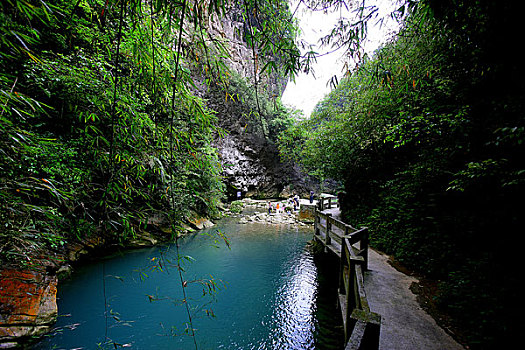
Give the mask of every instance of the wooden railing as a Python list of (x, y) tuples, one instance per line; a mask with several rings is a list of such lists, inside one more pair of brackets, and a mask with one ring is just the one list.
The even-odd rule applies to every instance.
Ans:
[(381, 319), (380, 315), (371, 312), (364, 287), (364, 273), (368, 268), (368, 231), (366, 227), (358, 230), (343, 222), (333, 218), (330, 213), (324, 213), (316, 209), (314, 224), (314, 238), (323, 244), (325, 251), (330, 251), (336, 254), (339, 258), (339, 305), (342, 313), (346, 345), (345, 350), (378, 349)]
[(337, 207), (338, 203), (337, 197), (333, 196), (321, 196), (318, 201), (317, 204), (321, 211), (327, 209), (329, 209), (333, 207)]

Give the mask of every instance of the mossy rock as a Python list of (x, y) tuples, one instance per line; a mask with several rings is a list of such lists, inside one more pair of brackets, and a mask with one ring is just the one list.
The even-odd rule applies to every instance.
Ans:
[(243, 201), (233, 201), (230, 205), (230, 212), (233, 213), (241, 213), (245, 205)]

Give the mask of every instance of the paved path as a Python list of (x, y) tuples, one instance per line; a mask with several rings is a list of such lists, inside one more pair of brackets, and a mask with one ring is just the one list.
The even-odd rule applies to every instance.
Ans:
[[(381, 314), (380, 350), (449, 350), (464, 349), (435, 322), (433, 318), (420, 307), (415, 295), (409, 288), (412, 283), (419, 281), (415, 278), (406, 275), (392, 267), (388, 262), (388, 257), (370, 248), (369, 253), (369, 269), (364, 276), (365, 288), (371, 311)], [(330, 212), (334, 218), (339, 218), (339, 208), (325, 210)]]
[(365, 288), (371, 311), (381, 314), (380, 350), (445, 350), (464, 349), (436, 323), (434, 319), (421, 308), (416, 300), (416, 296), (409, 288), (412, 283), (417, 282), (416, 278), (405, 275), (394, 268), (388, 263), (388, 256), (378, 253), (370, 248), (369, 253), (369, 271), (365, 273)]

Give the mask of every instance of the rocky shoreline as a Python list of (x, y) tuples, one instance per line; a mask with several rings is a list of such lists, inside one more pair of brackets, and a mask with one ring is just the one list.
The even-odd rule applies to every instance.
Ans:
[[(308, 205), (305, 200), (300, 200), (300, 205), (295, 208), (292, 203), (283, 200), (277, 201), (243, 199), (243, 202), (245, 210), (238, 215), (240, 224), (256, 223), (277, 224), (284, 224), (305, 226), (313, 223), (313, 216), (309, 215), (306, 215)], [(272, 211), (268, 212), (269, 203), (272, 205)]]

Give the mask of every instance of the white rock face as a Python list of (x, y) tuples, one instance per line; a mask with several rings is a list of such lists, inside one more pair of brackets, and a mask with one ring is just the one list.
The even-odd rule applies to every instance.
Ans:
[(231, 135), (227, 135), (224, 139), (218, 141), (217, 144), (226, 179), (230, 185), (243, 193), (243, 197), (247, 195), (253, 195), (262, 188), (265, 188), (274, 182), (268, 171), (260, 161), (254, 151), (247, 145), (236, 139)]

